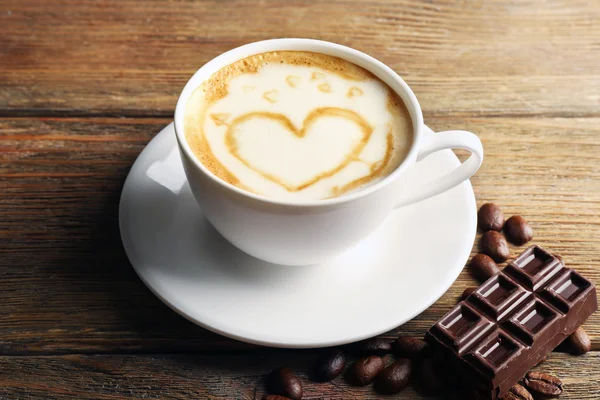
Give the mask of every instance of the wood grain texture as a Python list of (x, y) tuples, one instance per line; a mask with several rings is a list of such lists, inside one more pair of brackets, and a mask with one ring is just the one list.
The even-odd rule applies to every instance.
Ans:
[(383, 61), (403, 76), (418, 96), (426, 116), (441, 115), (475, 115), (600, 116), (600, 66), (597, 55), (600, 49), (600, 2), (584, 0), (533, 0), (513, 2), (495, 0), (301, 1), (151, 1), (113, 0), (100, 2), (80, 0), (4, 0), (0, 12), (0, 115), (140, 115), (171, 116), (180, 90), (194, 71), (220, 53), (245, 43), (276, 37), (306, 37), (333, 41), (359, 49)]
[[(222, 350), (265, 351), (259, 348), (226, 339), (195, 326), (172, 312), (148, 291), (134, 273), (121, 246), (117, 223), (119, 194), (128, 170), (142, 148), (170, 120), (164, 119), (90, 118), (0, 118), (0, 211), (5, 217), (0, 220), (0, 275), (4, 300), (0, 305), (0, 352), (4, 354), (42, 354), (136, 352), (213, 352)], [(427, 120), (434, 129), (460, 128), (474, 131), (483, 139), (487, 160), (472, 181), (479, 204), (492, 200), (502, 206), (506, 215), (522, 214), (534, 227), (534, 242), (564, 256), (566, 263), (600, 284), (600, 261), (597, 256), (600, 238), (600, 119), (520, 118), (464, 118), (440, 117)], [(454, 305), (465, 287), (477, 285), (466, 268), (452, 287), (440, 300), (414, 320), (383, 336), (391, 338), (400, 334), (422, 336), (431, 325)], [(586, 324), (596, 350), (600, 350), (600, 313), (596, 313)], [(511, 247), (514, 256), (523, 248)]]
[[(234, 355), (197, 356), (175, 355), (131, 356), (105, 355), (86, 356), (80, 355), (29, 357), (0, 357), (0, 369), (2, 373), (0, 384), (0, 399), (76, 399), (83, 398), (106, 399), (139, 398), (160, 399), (260, 399), (265, 392), (264, 377), (272, 369), (282, 365), (289, 366), (298, 374), (303, 384), (304, 394), (303, 399), (324, 399), (337, 400), (382, 398), (369, 386), (358, 388), (347, 385), (340, 376), (329, 383), (312, 383), (308, 374), (317, 354), (296, 351), (250, 357)], [(564, 389), (561, 399), (598, 399), (600, 395), (600, 353), (594, 352), (578, 357), (556, 353), (536, 369), (557, 376), (563, 381)], [(398, 395), (384, 397), (398, 399), (410, 399), (421, 398), (410, 385)]]
[[(247, 1), (19, 0), (4, 0), (0, 2), (0, 293), (0, 399), (150, 398), (257, 399), (264, 393), (263, 377), (270, 369), (283, 365), (293, 367), (305, 381), (305, 399), (378, 398), (371, 388), (351, 388), (338, 379), (329, 384), (308, 383), (307, 373), (318, 352), (310, 351), (284, 351), (249, 345), (211, 333), (178, 316), (149, 292), (134, 273), (121, 245), (117, 221), (120, 191), (133, 161), (151, 138), (170, 122), (178, 94), (196, 68), (221, 53), (242, 44), (275, 37), (308, 37), (336, 42), (359, 49), (385, 62), (404, 77), (419, 98), (427, 122), (434, 130), (467, 129), (480, 135), (486, 152), (485, 164), (472, 180), (479, 205), (492, 200), (502, 207), (506, 215), (522, 214), (534, 225), (534, 242), (562, 255), (568, 265), (600, 285), (600, 29), (600, 2), (583, 0), (413, 0)], [(580, 358), (556, 352), (539, 369), (560, 377), (566, 385), (562, 399), (600, 399), (600, 312), (585, 323), (595, 350)], [(420, 336), (456, 303), (464, 288), (477, 285), (466, 268), (443, 297), (415, 319), (381, 336), (391, 339), (400, 334)], [(413, 399), (421, 397), (410, 387), (394, 399)], [(523, 248), (511, 247), (514, 256)]]

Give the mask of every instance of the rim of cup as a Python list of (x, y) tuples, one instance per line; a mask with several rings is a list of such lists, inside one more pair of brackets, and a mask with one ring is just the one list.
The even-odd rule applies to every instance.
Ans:
[[(280, 38), (254, 42), (232, 49), (214, 58), (198, 69), (185, 85), (177, 101), (175, 112), (174, 125), (177, 141), (182, 150), (195, 166), (217, 184), (237, 194), (261, 203), (283, 206), (304, 207), (316, 207), (338, 205), (351, 202), (369, 195), (392, 183), (401, 174), (417, 159), (418, 151), (422, 136), (423, 122), (422, 110), (415, 95), (403, 79), (392, 69), (380, 61), (364, 53), (349, 47), (321, 40), (297, 38)], [(350, 193), (331, 198), (306, 201), (280, 200), (246, 191), (222, 180), (216, 176), (195, 156), (184, 135), (184, 115), (187, 101), (196, 88), (213, 74), (224, 67), (249, 56), (271, 51), (304, 51), (324, 54), (344, 59), (371, 72), (400, 96), (410, 114), (413, 130), (413, 138), (411, 147), (406, 157), (392, 173), (374, 184)]]

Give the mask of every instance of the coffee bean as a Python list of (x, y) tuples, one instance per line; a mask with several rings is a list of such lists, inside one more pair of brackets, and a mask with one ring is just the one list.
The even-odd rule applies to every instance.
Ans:
[(530, 241), (533, 237), (533, 231), (531, 227), (523, 217), (519, 216), (511, 216), (506, 222), (504, 227), (504, 231), (508, 239), (513, 243), (517, 245), (522, 245)]
[(477, 290), (477, 287), (467, 287), (463, 292), (461, 296), (461, 300), (466, 300), (473, 292)]
[(503, 398), (502, 396), (502, 400), (534, 400), (533, 396), (522, 386), (519, 384), (515, 384)]
[(493, 203), (487, 203), (482, 205), (478, 212), (478, 225), (480, 230), (484, 232), (490, 230), (501, 231), (504, 225), (504, 215), (500, 208)]
[(292, 400), (287, 397), (282, 396), (278, 395), (264, 395), (262, 398), (262, 400)]
[(494, 261), (499, 262), (503, 262), (509, 257), (510, 253), (507, 241), (502, 234), (496, 231), (487, 231), (482, 235), (480, 245), (482, 253), (486, 254), (491, 257)]
[(267, 386), (271, 393), (287, 397), (293, 400), (301, 400), (303, 391), (302, 385), (299, 379), (290, 368), (281, 367), (274, 370), (268, 375)]
[(420, 359), (426, 356), (430, 353), (430, 349), (428, 345), (424, 340), (416, 338), (405, 336), (399, 336), (393, 344), (394, 353), (400, 357), (405, 357), (411, 359)]
[(475, 255), (472, 259), (470, 264), (471, 272), (475, 278), (481, 281), (485, 281), (500, 271), (497, 265), (492, 258), (485, 254), (480, 253)]
[(375, 389), (381, 393), (386, 394), (394, 394), (399, 392), (407, 386), (410, 380), (412, 373), (412, 361), (406, 358), (399, 358), (393, 363), (381, 371), (377, 377), (377, 380), (375, 384)]
[(582, 327), (580, 327), (566, 339), (566, 344), (568, 349), (570, 353), (577, 355), (585, 354), (591, 350), (591, 342), (590, 338)]
[(551, 375), (532, 371), (527, 373), (524, 382), (525, 387), (530, 391), (543, 396), (550, 397), (555, 397), (560, 395), (563, 391), (563, 386), (561, 380)]
[(435, 395), (443, 393), (447, 390), (446, 386), (435, 367), (433, 358), (429, 357), (418, 362), (415, 373), (416, 377), (416, 383), (420, 392), (426, 395)]
[(384, 369), (385, 365), (383, 359), (378, 356), (367, 356), (356, 361), (351, 367), (348, 372), (348, 382), (357, 386), (365, 386), (372, 382), (379, 373)]
[(322, 382), (330, 381), (342, 373), (346, 364), (346, 358), (344, 354), (341, 350), (332, 350), (320, 356), (317, 360), (313, 370), (315, 380)]
[(349, 346), (348, 350), (353, 354), (360, 355), (384, 355), (390, 353), (392, 350), (392, 345), (390, 341), (381, 338), (375, 337), (355, 343)]

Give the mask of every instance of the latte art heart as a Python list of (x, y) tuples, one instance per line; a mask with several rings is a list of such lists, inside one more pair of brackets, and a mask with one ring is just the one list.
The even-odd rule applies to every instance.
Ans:
[(327, 55), (306, 52), (282, 51), (251, 56), (227, 66), (214, 74), (195, 90), (186, 105), (184, 128), (186, 138), (194, 153), (209, 171), (226, 182), (251, 192), (273, 198), (293, 200), (316, 200), (339, 196), (371, 185), (386, 177), (403, 161), (412, 143), (412, 123), (404, 104), (393, 91), (369, 72), (347, 61)]
[[(308, 115), (300, 129), (296, 128), (287, 117), (282, 114), (266, 112), (254, 112), (240, 116), (230, 125), (225, 139), (231, 153), (247, 166), (272, 181), (292, 192), (302, 190), (336, 173), (357, 159), (371, 136), (372, 129), (360, 115), (350, 110), (330, 107), (316, 109)], [(315, 162), (307, 163), (311, 159)]]

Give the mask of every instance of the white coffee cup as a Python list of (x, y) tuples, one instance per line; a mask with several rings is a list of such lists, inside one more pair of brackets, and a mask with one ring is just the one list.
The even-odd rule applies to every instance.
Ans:
[[(275, 39), (252, 43), (231, 50), (215, 58), (200, 68), (187, 83), (178, 100), (175, 112), (175, 130), (185, 172), (192, 191), (204, 214), (211, 223), (229, 242), (250, 255), (269, 262), (287, 265), (306, 265), (321, 262), (333, 257), (356, 244), (374, 231), (395, 208), (408, 205), (442, 193), (470, 178), (479, 168), (483, 159), (483, 148), (477, 136), (467, 131), (449, 131), (433, 134), (425, 134), (421, 108), (414, 94), (406, 83), (391, 69), (379, 61), (359, 51), (330, 42), (307, 39)], [(247, 192), (216, 177), (197, 159), (186, 140), (184, 132), (184, 114), (189, 97), (198, 86), (218, 70), (241, 59), (260, 53), (283, 50), (316, 52), (345, 59), (371, 72), (384, 82), (402, 98), (410, 114), (413, 125), (413, 144), (406, 158), (396, 170), (379, 182), (356, 192), (335, 198), (306, 202), (281, 201)], [(416, 188), (412, 186), (408, 192), (404, 186), (406, 172), (410, 166), (436, 151), (453, 148), (467, 149), (472, 154), (465, 162), (445, 176), (433, 182), (427, 182)]]

